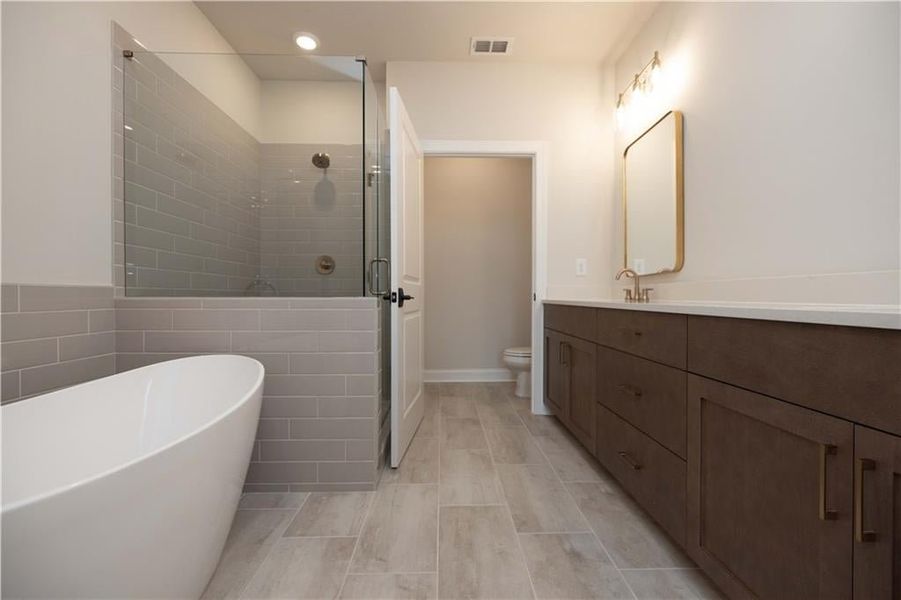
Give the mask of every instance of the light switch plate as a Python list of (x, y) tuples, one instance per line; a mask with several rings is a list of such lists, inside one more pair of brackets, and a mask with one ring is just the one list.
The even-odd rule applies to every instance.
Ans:
[(587, 259), (583, 258), (576, 258), (576, 277), (582, 277), (586, 276), (587, 272)]

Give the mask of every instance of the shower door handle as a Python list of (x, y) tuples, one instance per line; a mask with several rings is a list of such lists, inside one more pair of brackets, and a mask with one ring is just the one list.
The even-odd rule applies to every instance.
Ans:
[(395, 299), (395, 294), (392, 294), (392, 300), (397, 300), (398, 308), (402, 308), (405, 302), (406, 301), (415, 299), (413, 296), (406, 294), (403, 288), (399, 286)]
[[(382, 296), (388, 295), (390, 291), (390, 287), (386, 286), (385, 289), (381, 289), (381, 277), (378, 268), (378, 263), (384, 263), (386, 267), (390, 264), (388, 258), (375, 258), (369, 261), (369, 277), (368, 288), (371, 295)], [(373, 287), (374, 282), (377, 278), (379, 282), (378, 288)]]

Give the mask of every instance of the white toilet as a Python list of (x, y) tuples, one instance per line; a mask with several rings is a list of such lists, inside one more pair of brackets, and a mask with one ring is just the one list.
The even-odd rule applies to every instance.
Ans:
[(515, 347), (506, 349), (503, 351), (503, 359), (504, 363), (516, 376), (515, 396), (519, 397), (528, 398), (531, 394), (531, 358), (532, 356), (531, 347)]

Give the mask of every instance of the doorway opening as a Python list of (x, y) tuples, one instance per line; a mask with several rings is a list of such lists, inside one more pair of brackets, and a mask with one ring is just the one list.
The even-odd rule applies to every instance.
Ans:
[[(530, 242), (517, 245), (512, 253), (504, 252), (500, 264), (512, 265), (513, 257), (530, 256), (529, 287), (520, 291), (529, 308), (521, 312), (531, 317), (530, 331), (518, 334), (531, 342), (519, 348), (518, 358), (514, 346), (500, 350), (500, 363), (522, 374), (523, 355), (528, 355), (528, 374), (519, 378), (523, 387), (530, 387), (532, 413), (550, 414), (544, 404), (543, 369), (530, 366), (543, 364), (543, 317), (542, 304), (546, 291), (547, 247), (547, 152), (544, 142), (438, 141), (421, 142), (397, 89), (388, 89), (390, 157), (390, 278), (391, 328), (390, 466), (398, 467), (424, 417), (424, 382), (426, 369), (425, 304), (432, 293), (427, 291), (428, 277), (425, 273), (425, 157), (484, 157), (526, 159), (529, 165), (514, 161), (528, 177), (521, 181), (522, 206), (529, 208), (530, 233)], [(453, 257), (460, 259), (465, 253), (470, 272), (497, 254), (489, 250), (476, 254), (476, 260), (461, 250), (450, 250), (441, 283), (449, 283), (456, 299), (455, 305), (473, 306), (474, 290), (481, 289), (483, 301), (503, 277), (496, 275), (462, 286), (471, 293), (458, 296), (459, 277), (467, 269), (453, 265)], [(447, 231), (472, 232), (478, 217), (452, 214), (457, 225)], [(471, 185), (469, 191), (451, 190), (449, 194), (458, 203), (462, 195), (476, 195), (486, 204), (491, 197)], [(498, 234), (478, 235), (482, 245), (493, 243)], [(501, 371), (500, 367), (476, 365), (476, 370)], [(457, 353), (468, 353), (464, 335), (464, 341), (458, 343)], [(501, 288), (518, 287), (507, 281)], [(442, 369), (446, 371), (465, 371), (469, 369)]]
[[(426, 334), (425, 380), (475, 381), (510, 380), (515, 378), (502, 358), (504, 349), (526, 346), (531, 348), (531, 407), (534, 414), (551, 414), (544, 403), (543, 342), (543, 301), (546, 295), (547, 269), (547, 145), (540, 141), (499, 141), (423, 140), (422, 145), (425, 163), (425, 277), (430, 290), (426, 297)], [(440, 361), (451, 360), (433, 348), (442, 341), (428, 325), (439, 319), (439, 332), (454, 324), (441, 319), (443, 314), (459, 314), (484, 320), (484, 315), (508, 298), (511, 307), (523, 306), (516, 303), (523, 294), (528, 320), (524, 342), (494, 341), (477, 348), (463, 342), (454, 344), (454, 353), (459, 358), (468, 353), (480, 357), (481, 363), (470, 360), (444, 363), (457, 366), (443, 369)], [(519, 184), (525, 192), (516, 204), (516, 193), (503, 201), (497, 197), (499, 180), (490, 179), (486, 186), (495, 190), (487, 196), (476, 186), (469, 199), (456, 198), (460, 206), (446, 206), (447, 202), (433, 203), (431, 175), (442, 176), (442, 170), (454, 170), (454, 165), (468, 166), (467, 182), (454, 182), (454, 177), (441, 177), (453, 191), (478, 182), (481, 171), (502, 165), (514, 172), (516, 166), (524, 168), (528, 183)], [(436, 314), (431, 317), (429, 307), (438, 291), (431, 286), (436, 280), (429, 268), (450, 274), (437, 283), (438, 289), (449, 288), (448, 294), (456, 299), (455, 307), (448, 311), (443, 298), (437, 300)], [(449, 248), (463, 240), (471, 239), (478, 243), (474, 249), (465, 247), (457, 254), (443, 255), (435, 247), (435, 228), (443, 236), (457, 235), (442, 247)], [(463, 216), (486, 215), (488, 209), (502, 212), (506, 221), (489, 218), (487, 224), (468, 221)], [(433, 221), (443, 215), (443, 211), (452, 212), (461, 224), (454, 229)], [(499, 318), (507, 323), (506, 335), (516, 335), (515, 307)], [(516, 272), (528, 282), (528, 287), (521, 287), (509, 273), (491, 277), (489, 273), (505, 267)], [(459, 262), (454, 269), (454, 258), (462, 255), (475, 264), (471, 268), (478, 276), (471, 276)], [(528, 231), (519, 237), (514, 233), (521, 222), (527, 223)], [(515, 249), (512, 256), (491, 248)], [(436, 162), (463, 158), (471, 163)], [(471, 322), (460, 323), (460, 329), (471, 330)], [(489, 354), (493, 356), (496, 367), (488, 366)], [(520, 338), (508, 336), (507, 340), (521, 339), (523, 325), (519, 325)], [(482, 332), (468, 339), (486, 339)], [(519, 214), (513, 215), (503, 207), (517, 209)], [(517, 245), (515, 240), (524, 238), (527, 243)], [(477, 205), (480, 197), (488, 207)], [(473, 253), (479, 260), (471, 261)]]
[(530, 395), (531, 321), (532, 270), (531, 266), (532, 158), (527, 156), (431, 156), (424, 157), (424, 275), (429, 288), (425, 301), (425, 359), (424, 382), (471, 381), (512, 381), (521, 376), (520, 396)]

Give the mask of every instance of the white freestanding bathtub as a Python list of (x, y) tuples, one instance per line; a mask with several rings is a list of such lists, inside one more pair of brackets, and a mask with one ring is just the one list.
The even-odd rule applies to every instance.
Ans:
[(258, 422), (264, 371), (260, 362), (242, 356), (216, 355), (174, 360), (115, 375), (2, 407), (2, 598), (199, 598), (216, 566), (239, 500)]

